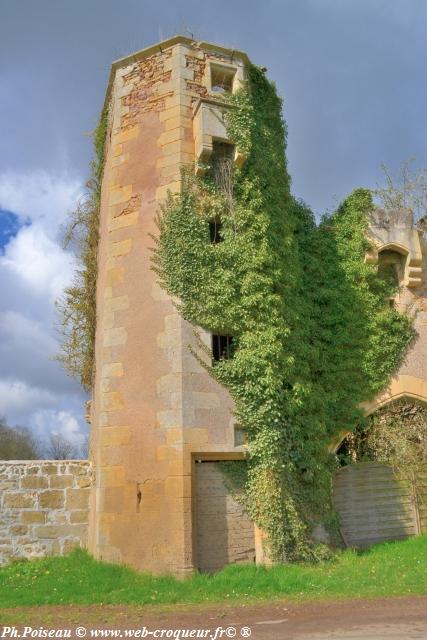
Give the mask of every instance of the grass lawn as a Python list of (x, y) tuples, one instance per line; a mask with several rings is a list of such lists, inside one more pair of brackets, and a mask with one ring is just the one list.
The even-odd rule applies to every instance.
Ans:
[(212, 576), (197, 574), (185, 581), (179, 581), (169, 576), (156, 577), (134, 571), (126, 567), (94, 561), (86, 552), (77, 550), (65, 557), (55, 557), (29, 562), (19, 562), (0, 569), (0, 608), (7, 608), (48, 604), (161, 604), (248, 601), (278, 598), (303, 600), (316, 599), (366, 598), (427, 593), (427, 535), (403, 541), (378, 545), (363, 553), (348, 551), (338, 554), (334, 560), (316, 565), (284, 565), (268, 568), (245, 565), (233, 565)]

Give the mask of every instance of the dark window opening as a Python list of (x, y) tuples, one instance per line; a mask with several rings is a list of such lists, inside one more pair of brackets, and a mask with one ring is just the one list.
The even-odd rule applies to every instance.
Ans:
[(393, 250), (384, 250), (378, 254), (378, 275), (384, 280), (392, 286), (397, 289), (403, 280), (404, 278), (405, 260), (405, 256)]
[(230, 359), (233, 354), (233, 337), (228, 335), (224, 335), (212, 334), (212, 352), (214, 361), (219, 361), (223, 359)]
[(214, 165), (226, 161), (233, 161), (234, 151), (234, 145), (230, 143), (216, 140), (213, 140), (213, 145), (211, 157), (211, 164)]
[(217, 219), (215, 219), (209, 222), (209, 226), (210, 242), (213, 244), (217, 244), (223, 240), (222, 233), (221, 235), (222, 223)]
[(244, 430), (237, 425), (234, 428), (234, 446), (242, 446), (246, 444), (246, 434)]
[(233, 87), (233, 82), (235, 74), (235, 69), (215, 65), (211, 65), (211, 91), (217, 93), (232, 93)]
[(234, 145), (226, 142), (218, 141), (213, 141), (213, 147), (210, 160), (211, 174), (216, 184), (228, 199), (232, 199), (233, 195), (233, 182), (234, 160), (234, 155), (235, 149)]

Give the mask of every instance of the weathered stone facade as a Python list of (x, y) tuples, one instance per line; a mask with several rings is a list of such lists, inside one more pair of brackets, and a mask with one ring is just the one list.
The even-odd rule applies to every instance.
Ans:
[[(0, 563), (12, 558), (62, 554), (76, 544), (86, 546), (98, 558), (157, 573), (189, 574), (195, 569), (216, 570), (228, 562), (245, 561), (269, 562), (263, 552), (262, 535), (227, 491), (216, 461), (245, 458), (245, 449), (233, 420), (233, 403), (227, 391), (214, 381), (193, 354), (199, 348), (193, 328), (180, 316), (172, 300), (160, 288), (151, 264), (152, 235), (157, 233), (156, 217), (169, 192), (180, 192), (182, 168), (193, 164), (198, 175), (204, 172), (216, 142), (228, 143), (224, 115), (227, 105), (213, 85), (219, 69), (229, 81), (229, 91), (235, 91), (244, 83), (248, 59), (244, 53), (178, 36), (113, 63), (107, 95), (109, 121), (101, 199), (97, 289), (97, 320), (95, 354), (95, 378), (91, 409), (91, 446), (94, 480), (88, 461), (0, 463)], [(406, 396), (427, 401), (427, 242), (405, 214), (390, 221), (378, 215), (371, 220), (371, 235), (376, 249), (366, 258), (375, 264), (394, 252), (401, 277), (399, 294), (391, 304), (414, 313), (418, 336), (389, 387), (365, 408), (368, 413), (393, 399)], [(240, 166), (246, 158), (234, 148), (233, 162)], [(211, 347), (211, 335), (201, 330), (198, 336)]]
[(0, 564), (5, 564), (11, 560), (36, 558), (48, 555), (62, 555), (76, 546), (85, 547), (87, 543), (89, 490), (92, 480), (91, 462), (72, 460), (70, 461), (14, 461), (0, 462)]
[[(207, 492), (202, 500), (198, 485), (197, 462), (244, 458), (245, 448), (236, 437), (231, 398), (208, 374), (191, 352), (198, 349), (193, 328), (180, 316), (171, 299), (160, 288), (151, 266), (152, 235), (157, 233), (156, 216), (169, 191), (176, 194), (181, 188), (181, 167), (194, 164), (196, 174), (204, 173), (216, 143), (229, 143), (224, 117), (227, 106), (215, 84), (221, 73), (227, 80), (227, 91), (235, 92), (245, 80), (248, 59), (244, 53), (178, 36), (113, 63), (106, 101), (110, 117), (101, 202), (101, 217), (97, 291), (96, 374), (92, 405), (92, 447), (96, 479), (91, 497), (89, 547), (96, 557), (159, 573), (168, 571), (182, 576), (196, 569), (220, 565), (219, 558), (236, 558), (248, 548), (246, 532), (240, 549), (200, 549), (207, 537), (200, 515), (206, 507), (209, 514), (218, 512)], [(420, 335), (387, 390), (365, 409), (369, 412), (380, 404), (403, 395), (427, 400), (426, 339), (426, 242), (407, 218), (387, 222), (377, 217), (372, 220), (371, 230), (376, 250), (367, 259), (376, 262), (384, 257), (383, 251), (398, 251), (402, 275), (400, 294), (393, 303), (403, 309), (416, 308), (415, 326)], [(262, 534), (254, 528), (255, 552), (257, 562), (266, 562), (261, 545)], [(231, 526), (222, 489), (217, 496), (226, 510), (220, 515), (225, 527)], [(219, 546), (233, 538), (225, 535), (208, 538)], [(240, 166), (246, 159), (234, 148), (234, 162)], [(200, 338), (211, 347), (211, 335), (200, 330)]]
[[(212, 88), (212, 74), (222, 68), (229, 79), (232, 73), (231, 91), (237, 89), (245, 77), (246, 54), (182, 37), (176, 37), (114, 63), (107, 95), (110, 118), (101, 200), (101, 217), (97, 291), (96, 374), (92, 403), (92, 443), (96, 481), (91, 497), (89, 547), (96, 557), (159, 573), (170, 572), (184, 576), (198, 567), (196, 511), (197, 482), (195, 471), (196, 459), (220, 460), (244, 457), (244, 447), (236, 444), (231, 397), (209, 375), (189, 350), (189, 344), (197, 349), (193, 328), (181, 318), (171, 299), (160, 288), (151, 266), (152, 234), (156, 234), (156, 216), (169, 191), (179, 192), (182, 166), (207, 161), (214, 140), (227, 141), (223, 119), (224, 99)], [(211, 336), (201, 331), (201, 338), (210, 346)]]

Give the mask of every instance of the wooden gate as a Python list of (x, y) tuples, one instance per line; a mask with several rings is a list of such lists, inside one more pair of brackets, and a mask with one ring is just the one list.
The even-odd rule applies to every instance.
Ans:
[(196, 464), (196, 492), (195, 501), (197, 542), (197, 566), (202, 571), (212, 572), (222, 569), (226, 564), (242, 562), (255, 562), (255, 548), (254, 525), (249, 518), (240, 504), (238, 504), (230, 494), (224, 482), (224, 478), (217, 461), (201, 461)]
[[(342, 536), (346, 545), (359, 548), (386, 541), (403, 539), (427, 531), (427, 474), (417, 478), (418, 493), (415, 489), (415, 482), (397, 479), (392, 468), (378, 462), (367, 462), (347, 466), (338, 470), (334, 479), (333, 501), (340, 518)], [(419, 498), (424, 494), (426, 499)]]

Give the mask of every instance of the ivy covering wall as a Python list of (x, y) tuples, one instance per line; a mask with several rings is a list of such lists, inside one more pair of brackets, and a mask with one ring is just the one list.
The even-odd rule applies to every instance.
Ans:
[[(234, 400), (236, 421), (247, 434), (248, 458), (244, 471), (232, 462), (222, 465), (230, 482), (243, 490), (242, 498), (251, 517), (266, 534), (271, 557), (277, 561), (316, 558), (325, 551), (312, 543), (310, 530), (320, 519), (333, 530), (334, 516), (330, 500), (331, 476), (337, 460), (328, 451), (328, 445), (341, 431), (354, 428), (361, 415), (359, 405), (385, 387), (391, 374), (398, 366), (414, 332), (408, 318), (388, 306), (392, 284), (378, 275), (374, 266), (365, 263), (368, 216), (373, 207), (371, 193), (362, 189), (355, 190), (333, 214), (317, 225), (309, 208), (292, 198), (285, 154), (286, 130), (281, 113), (281, 101), (261, 70), (251, 65), (247, 87), (231, 96), (227, 117), (228, 136), (247, 157), (242, 168), (232, 171), (230, 180), (220, 180), (214, 163), (202, 178), (196, 178), (190, 170), (184, 171), (181, 194), (170, 196), (159, 217), (159, 229), (153, 261), (163, 288), (178, 299), (181, 315), (196, 327), (233, 336), (233, 357), (210, 364), (201, 359), (211, 375), (229, 391)], [(209, 222), (220, 224), (221, 242), (209, 242)]]
[(101, 184), (104, 170), (108, 115), (108, 110), (106, 106), (92, 135), (95, 157), (91, 164), (91, 177), (86, 185), (86, 194), (71, 214), (64, 238), (64, 244), (73, 248), (77, 256), (79, 265), (71, 285), (65, 289), (63, 296), (57, 302), (62, 336), (61, 349), (58, 359), (70, 375), (77, 378), (86, 391), (91, 391), (94, 375), (94, 357), (96, 322), (96, 300), (97, 258), (99, 238), (99, 214), (101, 194)]
[(342, 465), (367, 461), (378, 461), (392, 466), (400, 477), (408, 479), (424, 478), (427, 461), (427, 407), (417, 401), (406, 398), (402, 398), (394, 401), (382, 407), (357, 425), (356, 429), (345, 438), (339, 450), (339, 460)]
[[(340, 432), (353, 429), (361, 417), (359, 405), (385, 387), (414, 335), (409, 319), (388, 306), (393, 284), (379, 275), (374, 266), (364, 263), (367, 241), (368, 216), (373, 207), (371, 192), (360, 188), (352, 193), (333, 214), (316, 224), (311, 210), (292, 196), (285, 154), (286, 134), (281, 101), (261, 70), (251, 65), (247, 87), (231, 96), (227, 117), (228, 136), (248, 158), (240, 170), (211, 165), (202, 179), (189, 169), (183, 172), (181, 194), (169, 197), (159, 217), (153, 265), (165, 290), (179, 300), (181, 315), (196, 327), (233, 336), (233, 357), (210, 364), (209, 356), (200, 359), (214, 379), (227, 388), (235, 402), (235, 420), (246, 433), (248, 444), (247, 465), (223, 463), (227, 480), (241, 497), (251, 517), (265, 533), (272, 560), (299, 560), (323, 556), (324, 550), (311, 541), (312, 526), (322, 520), (333, 533), (335, 518), (330, 499), (332, 473), (337, 463), (327, 448)], [(61, 362), (89, 390), (93, 382), (96, 317), (96, 285), (100, 195), (108, 114), (105, 109), (94, 134), (95, 154), (87, 197), (72, 215), (66, 240), (75, 243), (81, 266), (58, 304), (63, 332)], [(210, 243), (209, 222), (219, 224), (221, 243)]]

